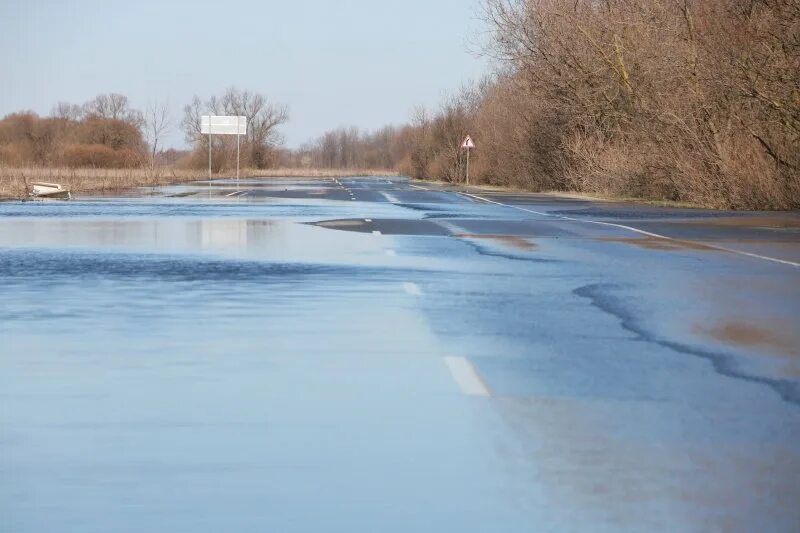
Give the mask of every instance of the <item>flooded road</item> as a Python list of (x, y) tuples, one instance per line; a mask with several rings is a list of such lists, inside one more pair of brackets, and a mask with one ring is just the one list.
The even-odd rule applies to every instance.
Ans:
[(270, 179), (159, 188), (123, 197), (81, 198), (71, 202), (0, 203), (0, 523), (1, 532), (280, 531), (486, 532), (665, 530), (696, 531), (798, 531), (800, 526), (800, 217), (794, 214), (740, 214), (604, 203), (547, 196), (437, 187), (395, 178), (349, 178), (336, 180)]

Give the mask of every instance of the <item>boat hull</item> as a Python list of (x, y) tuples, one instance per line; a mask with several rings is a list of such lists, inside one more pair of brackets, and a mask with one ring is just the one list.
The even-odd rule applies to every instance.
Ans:
[(45, 183), (33, 183), (30, 195), (31, 197), (38, 198), (71, 199), (71, 194), (70, 189), (59, 184)]

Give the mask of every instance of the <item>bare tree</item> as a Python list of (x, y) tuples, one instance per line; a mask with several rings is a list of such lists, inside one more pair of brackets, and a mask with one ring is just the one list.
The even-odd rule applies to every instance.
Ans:
[(52, 118), (76, 121), (80, 120), (83, 116), (84, 112), (83, 107), (77, 104), (73, 104), (66, 102), (58, 102), (51, 112)]
[(248, 122), (247, 146), (250, 152), (250, 163), (257, 168), (261, 168), (267, 165), (267, 155), (269, 151), (283, 144), (283, 139), (277, 128), (288, 121), (288, 110), (285, 105), (270, 104), (265, 96), (247, 91), (242, 91), (232, 87), (228, 89), (221, 99), (213, 98), (209, 102), (212, 109), (221, 114), (246, 117)]
[(144, 118), (145, 128), (145, 137), (151, 148), (151, 158), (150, 165), (152, 171), (155, 167), (155, 162), (160, 142), (165, 134), (172, 128), (172, 120), (169, 111), (169, 105), (167, 101), (161, 102), (154, 101), (147, 105)]
[[(271, 103), (264, 95), (230, 87), (221, 97), (213, 96), (204, 103), (196, 95), (191, 103), (184, 107), (184, 116), (182, 125), (187, 141), (195, 144), (198, 149), (207, 150), (208, 142), (206, 136), (201, 135), (200, 128), (202, 116), (206, 114), (217, 115), (246, 116), (248, 123), (248, 132), (242, 149), (246, 162), (256, 168), (264, 168), (270, 164), (270, 156), (284, 142), (278, 128), (289, 120), (288, 110), (285, 105)], [(219, 149), (225, 155), (225, 139), (217, 139), (214, 143), (215, 150)]]
[(83, 115), (90, 117), (96, 117), (104, 119), (117, 120), (122, 121), (141, 128), (144, 124), (144, 117), (141, 112), (131, 107), (128, 97), (117, 93), (99, 95), (83, 106)]

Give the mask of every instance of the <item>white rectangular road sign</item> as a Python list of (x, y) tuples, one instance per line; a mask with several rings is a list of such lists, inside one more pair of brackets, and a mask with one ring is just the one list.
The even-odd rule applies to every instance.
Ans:
[(247, 117), (243, 116), (201, 116), (201, 134), (226, 135), (247, 135)]

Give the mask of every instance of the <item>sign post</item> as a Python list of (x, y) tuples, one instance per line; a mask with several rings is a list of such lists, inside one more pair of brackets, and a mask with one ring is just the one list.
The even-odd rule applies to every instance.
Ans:
[(472, 136), (467, 135), (461, 146), (462, 149), (466, 149), (467, 153), (466, 160), (466, 185), (469, 185), (469, 171), (470, 153), (471, 149), (475, 149), (475, 145), (471, 137)]
[(201, 116), (201, 134), (205, 134), (209, 136), (209, 181), (211, 180), (212, 174), (212, 158), (211, 154), (212, 148), (212, 135), (237, 135), (237, 169), (236, 176), (238, 188), (240, 172), (240, 136), (247, 134), (247, 117), (243, 116)]
[[(237, 139), (237, 169), (236, 173), (237, 191), (239, 187), (240, 171), (240, 136), (238, 133), (236, 137)], [(240, 128), (240, 119), (243, 117), (237, 116), (237, 132)]]

